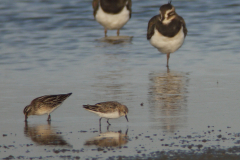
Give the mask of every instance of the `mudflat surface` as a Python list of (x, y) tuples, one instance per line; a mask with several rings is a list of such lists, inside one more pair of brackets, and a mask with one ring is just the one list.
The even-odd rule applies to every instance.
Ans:
[[(41, 158), (52, 159), (148, 159), (205, 159), (209, 160), (222, 159), (239, 159), (240, 139), (240, 107), (240, 56), (239, 51), (240, 23), (239, 18), (240, 2), (236, 0), (230, 1), (189, 1), (172, 1), (177, 13), (185, 19), (189, 32), (182, 47), (170, 56), (170, 71), (166, 67), (166, 55), (160, 53), (150, 45), (146, 38), (146, 30), (149, 18), (159, 13), (158, 8), (164, 3), (156, 0), (148, 1), (133, 1), (133, 13), (131, 19), (119, 33), (123, 36), (133, 37), (127, 40), (101, 41), (104, 36), (104, 29), (94, 19), (92, 14), (91, 1), (80, 1), (76, 0), (66, 1), (61, 0), (53, 1), (26, 1), (21, 0), (16, 2), (0, 1), (0, 31), (1, 35), (0, 42), (0, 158), (13, 159), (37, 159)], [(73, 93), (59, 108), (52, 113), (52, 121), (49, 125), (46, 120), (48, 115), (29, 117), (28, 123), (24, 123), (23, 109), (35, 98), (44, 95), (69, 93)], [(82, 104), (92, 104), (110, 100), (119, 101), (129, 108), (128, 123), (124, 117), (117, 119), (109, 120), (112, 125), (108, 127), (105, 119), (102, 120), (101, 133), (98, 123), (98, 116), (83, 109)], [(116, 31), (108, 31), (109, 38), (116, 36)]]

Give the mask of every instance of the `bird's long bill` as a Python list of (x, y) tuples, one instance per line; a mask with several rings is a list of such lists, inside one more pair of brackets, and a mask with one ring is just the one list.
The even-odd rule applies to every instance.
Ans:
[(126, 114), (125, 117), (127, 121), (128, 122), (129, 122)]

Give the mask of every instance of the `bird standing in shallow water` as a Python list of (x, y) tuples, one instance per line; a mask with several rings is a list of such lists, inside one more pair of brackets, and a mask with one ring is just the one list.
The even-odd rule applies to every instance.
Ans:
[(101, 126), (101, 120), (102, 118), (106, 118), (109, 125), (112, 125), (109, 123), (109, 119), (116, 118), (118, 118), (122, 116), (126, 116), (125, 117), (128, 122), (127, 113), (128, 115), (128, 108), (120, 103), (115, 101), (110, 101), (106, 102), (101, 102), (94, 105), (83, 105), (83, 108), (100, 116), (101, 118), (99, 120), (99, 126)]
[(182, 45), (187, 34), (187, 30), (186, 25), (184, 19), (175, 12), (175, 8), (172, 4), (171, 6), (171, 0), (169, 3), (161, 6), (160, 9), (160, 14), (153, 17), (149, 20), (147, 34), (147, 38), (154, 47), (156, 48), (161, 52), (167, 54), (167, 67), (169, 67), (169, 63), (170, 53), (172, 53), (179, 49)]
[(94, 11), (93, 12), (94, 17), (98, 23), (100, 23), (105, 29), (105, 37), (107, 37), (107, 30), (113, 30), (117, 29), (117, 35), (118, 37), (120, 33), (120, 29), (128, 22), (131, 17), (131, 7), (132, 3), (131, 0), (93, 0), (92, 5)]
[(50, 113), (54, 111), (55, 109), (61, 105), (63, 101), (69, 97), (72, 93), (67, 93), (69, 94), (50, 95), (47, 95), (36, 98), (33, 100), (32, 101), (29, 105), (24, 108), (23, 112), (25, 116), (25, 122), (27, 122), (27, 120), (28, 116), (33, 115), (39, 115), (48, 114), (48, 118), (47, 121), (51, 121), (51, 117)]

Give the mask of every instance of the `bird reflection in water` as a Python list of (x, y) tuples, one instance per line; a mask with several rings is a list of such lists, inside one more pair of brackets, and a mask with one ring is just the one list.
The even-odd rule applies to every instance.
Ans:
[[(123, 94), (126, 97), (131, 98), (133, 94), (132, 89), (130, 84), (125, 78), (127, 77), (125, 73), (129, 71), (128, 67), (126, 70), (125, 66), (121, 66), (116, 69), (117, 70), (107, 71), (103, 73), (102, 72), (95, 77), (98, 81), (94, 83), (91, 87), (93, 87), (96, 93), (94, 93), (92, 94), (96, 96), (96, 99), (104, 99), (108, 101), (112, 101), (113, 99), (117, 99), (122, 98)], [(114, 56), (109, 56), (109, 57), (106, 62), (106, 65), (110, 67), (111, 66), (117, 61), (119, 61), (117, 58), (116, 60)], [(121, 61), (124, 63), (124, 60)]]
[(53, 128), (50, 123), (50, 121), (48, 124), (44, 125), (35, 125), (37, 124), (32, 125), (28, 125), (28, 122), (25, 122), (24, 133), (26, 137), (30, 137), (32, 141), (39, 145), (47, 145), (66, 146), (70, 146), (63, 138), (55, 129), (51, 129)]
[(111, 45), (116, 44), (124, 44), (131, 43), (133, 36), (111, 36), (107, 37), (104, 37), (98, 40), (100, 42), (105, 42)]
[(128, 138), (127, 134), (128, 132), (128, 128), (125, 133), (124, 135), (121, 131), (113, 132), (108, 130), (109, 128), (109, 126), (108, 126), (107, 131), (108, 132), (101, 133), (101, 127), (100, 130), (100, 134), (97, 136), (90, 139), (86, 141), (84, 145), (89, 146), (94, 145), (100, 147), (119, 147), (123, 145), (128, 143)]
[(150, 107), (151, 121), (154, 122), (161, 122), (162, 124), (158, 124), (153, 127), (159, 128), (159, 127), (168, 132), (174, 132), (178, 128), (185, 125), (187, 119), (185, 115), (187, 111), (187, 89), (189, 82), (189, 78), (187, 77), (188, 73), (178, 72), (168, 70), (164, 72), (152, 73), (149, 74), (149, 78), (150, 82), (149, 87), (148, 99)]

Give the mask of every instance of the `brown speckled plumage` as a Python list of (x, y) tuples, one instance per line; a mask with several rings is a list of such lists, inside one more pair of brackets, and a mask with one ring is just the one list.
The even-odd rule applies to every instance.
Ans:
[(50, 121), (51, 119), (50, 113), (62, 104), (64, 100), (68, 98), (72, 93), (67, 93), (69, 94), (50, 95), (45, 95), (34, 99), (29, 105), (24, 108), (23, 112), (25, 116), (25, 121), (27, 121), (28, 116), (33, 115), (39, 115), (48, 114), (48, 119), (46, 120)]
[(128, 108), (120, 103), (115, 101), (108, 101), (106, 102), (101, 102), (94, 105), (83, 105), (83, 109), (84, 108), (89, 111), (97, 114), (101, 117), (99, 120), (99, 124), (101, 125), (101, 119), (102, 117), (107, 118), (107, 122), (110, 126), (110, 123), (108, 121), (110, 118), (113, 118), (109, 115), (116, 114), (114, 118), (117, 118), (123, 116), (125, 116), (128, 122), (127, 116), (128, 112)]

